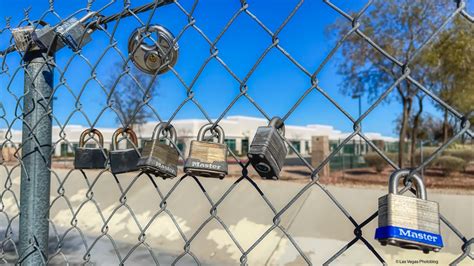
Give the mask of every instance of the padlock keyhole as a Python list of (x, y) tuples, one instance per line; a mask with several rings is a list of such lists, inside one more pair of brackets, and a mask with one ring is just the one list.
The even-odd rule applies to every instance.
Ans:
[(263, 173), (266, 173), (270, 172), (270, 167), (265, 163), (261, 162), (256, 165), (257, 170)]

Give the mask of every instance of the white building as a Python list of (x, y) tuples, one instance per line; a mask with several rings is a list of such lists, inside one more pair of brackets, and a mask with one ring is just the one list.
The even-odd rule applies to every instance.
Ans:
[[(231, 150), (232, 150), (238, 155), (245, 155), (258, 127), (267, 125), (268, 121), (266, 119), (242, 116), (229, 116), (218, 123), (224, 129), (226, 142)], [(340, 142), (351, 134), (349, 133), (344, 133), (328, 125), (315, 125), (299, 126), (285, 125), (285, 136), (302, 155), (309, 155), (311, 150), (311, 136), (328, 136), (330, 142), (334, 145)], [(55, 146), (55, 156), (63, 156), (72, 155), (74, 148), (78, 146), (80, 135), (87, 127), (76, 125), (68, 125), (63, 131), (57, 126), (53, 126), (53, 143)], [(178, 147), (187, 155), (191, 140), (195, 140), (199, 129), (209, 121), (201, 119), (184, 119), (182, 120), (175, 120), (171, 123), (176, 129), (178, 137)], [(139, 140), (150, 139), (157, 122), (148, 122), (140, 127), (137, 133)], [(115, 130), (114, 128), (98, 128), (104, 136), (104, 147), (111, 150), (112, 135)], [(351, 145), (354, 145), (353, 152), (358, 153), (365, 153), (367, 150), (367, 145), (356, 136), (351, 140)], [(363, 132), (371, 140), (382, 140), (386, 143), (393, 143), (398, 142), (396, 138), (383, 136), (378, 133)], [(21, 130), (11, 130), (11, 140), (18, 145), (21, 141)], [(4, 141), (5, 130), (0, 128), (0, 143), (5, 143), (8, 147), (12, 144)], [(87, 145), (91, 147), (97, 145), (92, 142)]]

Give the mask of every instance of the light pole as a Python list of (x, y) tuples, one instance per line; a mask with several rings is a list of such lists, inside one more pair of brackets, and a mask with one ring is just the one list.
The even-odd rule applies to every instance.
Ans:
[[(352, 99), (358, 99), (358, 116), (360, 119), (361, 115), (361, 109), (362, 105), (361, 101), (362, 93), (358, 92), (352, 95)], [(361, 146), (362, 142), (360, 136), (359, 137), (359, 147), (358, 152), (359, 150), (359, 155), (361, 155)], [(360, 123), (359, 125), (361, 128), (362, 124), (362, 123)]]
[[(423, 146), (424, 142), (422, 139), (420, 142), (420, 164), (424, 162)], [(424, 175), (424, 168), (425, 167), (421, 168), (421, 177), (423, 181)]]
[[(358, 92), (359, 93), (356, 93), (352, 95), (352, 99), (358, 99), (358, 115), (360, 119), (361, 113), (361, 106), (362, 108), (361, 103), (362, 105), (361, 101), (362, 93)], [(360, 125), (362, 125), (361, 123)]]

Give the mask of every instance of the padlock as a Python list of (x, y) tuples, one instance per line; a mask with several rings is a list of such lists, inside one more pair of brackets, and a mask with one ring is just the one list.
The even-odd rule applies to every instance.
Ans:
[[(179, 156), (177, 149), (173, 146), (177, 140), (177, 136), (175, 128), (171, 125), (166, 126), (162, 123), (159, 123), (155, 128), (151, 139), (145, 141), (143, 148), (142, 155), (137, 165), (142, 172), (153, 174), (156, 176), (160, 176), (163, 178), (172, 178), (177, 176), (177, 167)], [(165, 131), (167, 132), (167, 136), (172, 143), (167, 144), (160, 142), (160, 136)]]
[[(112, 140), (112, 149), (109, 154), (110, 166), (112, 174), (117, 174), (135, 171), (139, 170), (138, 169), (137, 164), (140, 157), (140, 151), (138, 148), (138, 142), (137, 137), (134, 131), (130, 128), (123, 129), (119, 128), (113, 133)], [(124, 134), (128, 136), (132, 144), (133, 148), (123, 149), (119, 149), (119, 137)]]
[(41, 20), (37, 20), (30, 24), (31, 25), (11, 29), (12, 34), (15, 44), (15, 49), (21, 52), (32, 51), (41, 50), (35, 42), (32, 37), (34, 30), (42, 30), (39, 26), (44, 27), (48, 27), (47, 23)]
[(223, 129), (217, 125), (214, 130), (218, 137), (218, 143), (213, 142), (212, 140), (206, 142), (204, 139), (206, 132), (211, 130), (214, 124), (207, 124), (200, 129), (196, 140), (191, 141), (189, 156), (184, 165), (184, 170), (187, 174), (195, 176), (212, 177), (216, 177), (223, 179), (227, 173), (228, 169), (227, 162), (227, 146), (224, 142), (225, 137)]
[[(95, 129), (87, 129), (81, 133), (79, 141), (79, 146), (75, 150), (75, 154), (74, 165), (75, 169), (105, 169), (107, 165), (107, 150), (103, 148), (104, 146), (103, 136), (99, 130)], [(86, 141), (86, 136), (97, 136), (98, 138), (99, 148), (89, 148), (85, 147)]]
[(276, 180), (279, 178), (280, 172), (284, 164), (287, 152), (287, 149), (284, 141), (281, 136), (284, 136), (285, 130), (283, 121), (277, 117), (273, 117), (268, 126), (259, 127), (251, 144), (249, 149), (248, 156), (250, 162), (261, 177), (265, 179), (272, 179)]
[(32, 37), (31, 36), (34, 30), (34, 26), (24, 26), (26, 27), (15, 28), (11, 30), (15, 45), (17, 51), (24, 52), (28, 49), (29, 49), (29, 51), (39, 50), (39, 47), (32, 41)]
[(88, 19), (97, 15), (97, 12), (88, 12), (85, 16), (78, 20), (79, 19), (73, 17), (66, 20), (56, 27), (52, 27), (47, 25), (40, 29), (35, 30), (32, 34), (32, 38), (41, 49), (49, 50), (54, 53), (55, 52), (66, 46), (70, 47), (75, 52), (82, 48), (83, 46), (91, 41), (90, 35), (94, 31), (90, 28), (86, 28), (85, 23)]
[[(161, 74), (169, 70), (169, 67), (173, 67), (176, 63), (178, 56), (178, 52), (179, 48), (177, 43), (173, 44), (174, 40), (173, 34), (168, 30), (162, 26), (158, 25), (150, 25), (148, 28), (144, 27), (138, 28), (134, 31), (129, 39), (128, 46), (128, 51), (135, 66), (140, 70), (148, 74), (154, 75), (156, 73)], [(151, 42), (150, 37), (147, 37), (147, 34), (152, 35), (154, 41), (151, 45), (146, 42)], [(152, 33), (156, 33), (153, 36)]]
[(440, 224), (439, 207), (437, 202), (427, 201), (426, 190), (423, 181), (418, 175), (413, 175), (411, 180), (413, 181), (416, 187), (416, 197), (403, 196), (398, 194), (398, 183), (400, 178), (409, 174), (410, 170), (405, 169), (394, 172), (391, 176), (389, 182), (389, 194), (379, 198), (378, 203), (378, 228), (376, 229), (375, 238), (383, 245), (393, 245), (408, 249), (418, 249), (426, 253), (433, 251), (437, 252), (444, 246), (440, 232)]

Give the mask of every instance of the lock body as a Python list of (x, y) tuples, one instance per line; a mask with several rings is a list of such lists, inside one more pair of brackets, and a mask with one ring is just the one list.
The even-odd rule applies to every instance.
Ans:
[(439, 207), (437, 202), (430, 201), (426, 200), (426, 194), (424, 191), (424, 185), (420, 186), (422, 182), (420, 178), (415, 176), (418, 184), (418, 188), (422, 188), (423, 192), (420, 197), (415, 198), (396, 194), (396, 182), (391, 180), (391, 193), (380, 198), (378, 202), (379, 207), (378, 212), (378, 228), (376, 229), (375, 238), (383, 245), (393, 245), (408, 249), (416, 249), (421, 250), (426, 253), (433, 251), (437, 252), (444, 246), (440, 232), (440, 226)]
[(16, 48), (18, 51), (25, 52), (28, 48), (29, 50), (30, 51), (39, 50), (39, 47), (32, 40), (32, 34), (34, 30), (34, 26), (24, 26), (26, 27), (15, 28), (10, 31), (12, 31), (12, 35), (14, 39)]
[(227, 158), (227, 145), (222, 143), (218, 143), (202, 141), (191, 141), (190, 152), (189, 156), (184, 165), (184, 171), (190, 175), (207, 177), (224, 178), (228, 171)]
[[(112, 139), (112, 143), (113, 149), (109, 152), (110, 168), (112, 173), (117, 174), (136, 171), (138, 170), (137, 164), (140, 158), (141, 150), (137, 148), (138, 144), (138, 140), (136, 135), (134, 131), (130, 128), (118, 128), (113, 134)], [(130, 142), (133, 146), (133, 148), (123, 149), (118, 149), (119, 143), (119, 137), (122, 135), (126, 135)]]
[(272, 126), (267, 126), (263, 127), (259, 127), (249, 149), (248, 156), (250, 162), (261, 177), (267, 179), (278, 179), (286, 157), (287, 149), (283, 140), (280, 136), (277, 129)]
[(70, 18), (64, 22), (64, 23), (57, 27), (56, 31), (57, 31), (63, 43), (68, 46), (74, 51), (76, 51), (91, 41), (90, 32), (89, 30), (85, 28), (83, 24), (78, 19), (74, 18)]
[(112, 174), (117, 174), (136, 171), (138, 170), (137, 164), (141, 155), (133, 148), (132, 149), (116, 150), (110, 151), (109, 155), (110, 159), (110, 166)]
[(59, 35), (57, 31), (52, 27), (48, 25), (47, 25), (42, 28), (37, 30), (32, 33), (32, 38), (37, 46), (41, 49), (46, 50), (50, 49), (49, 50), (53, 52), (59, 51), (62, 48), (66, 45), (63, 40)]
[(107, 154), (107, 150), (102, 150), (99, 148), (90, 148), (78, 147), (75, 151), (74, 165), (75, 169), (105, 169), (107, 165), (107, 158), (105, 154)]
[[(107, 150), (102, 148), (104, 143), (102, 134), (99, 130), (95, 129), (85, 129), (81, 134), (79, 140), (79, 146), (75, 149), (75, 153), (74, 164), (75, 169), (105, 169), (107, 166)], [(99, 148), (89, 148), (85, 147), (87, 135), (91, 138), (95, 136), (98, 140)]]
[(90, 13), (80, 20), (73, 17), (65, 21), (59, 25), (55, 28), (48, 25), (45, 25), (43, 28), (35, 30), (32, 34), (32, 38), (38, 47), (42, 49), (48, 49), (53, 52), (55, 52), (66, 46), (70, 47), (73, 51), (77, 51), (92, 40), (90, 36), (92, 30), (85, 28), (82, 22), (92, 16), (95, 13)]
[(142, 155), (139, 160), (137, 164), (138, 168), (142, 171), (146, 173), (154, 174), (156, 176), (160, 176), (163, 178), (173, 178), (177, 176), (177, 167), (179, 156), (178, 151), (173, 147), (164, 143), (160, 143), (157, 141), (151, 140), (147, 140), (144, 144)]

